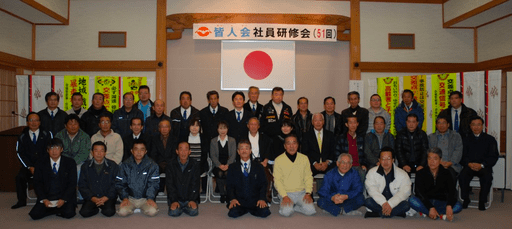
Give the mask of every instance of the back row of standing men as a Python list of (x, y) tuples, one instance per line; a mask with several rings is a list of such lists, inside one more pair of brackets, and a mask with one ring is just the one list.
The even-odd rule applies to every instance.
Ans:
[[(50, 92), (45, 97), (48, 107), (38, 113), (41, 122), (41, 129), (46, 130), (72, 142), (76, 136), (85, 136), (77, 126), (81, 127), (92, 138), (88, 141), (83, 139), (84, 147), (73, 143), (74, 149), (65, 149), (64, 153), (74, 158), (79, 166), (88, 156), (91, 142), (102, 141), (108, 145), (107, 157), (118, 164), (129, 157), (134, 139), (141, 138), (154, 144), (149, 144), (150, 157), (159, 164), (160, 172), (165, 172), (165, 165), (177, 156), (173, 153), (179, 142), (190, 141), (192, 120), (200, 120), (201, 134), (206, 143), (203, 148), (215, 148), (215, 144), (208, 144), (212, 139), (223, 135), (218, 131), (219, 123), (225, 123), (228, 130), (227, 135), (233, 138), (235, 144), (243, 139), (251, 140), (253, 157), (257, 158), (265, 167), (284, 151), (284, 139), (294, 130), (297, 136), (297, 141), (301, 143), (301, 152), (308, 156), (313, 175), (326, 172), (333, 167), (337, 156), (348, 152), (353, 158), (352, 164), (357, 168), (362, 179), (368, 169), (379, 164), (380, 151), (387, 143), (397, 151), (398, 165), (408, 172), (414, 172), (426, 166), (426, 151), (429, 147), (429, 139), (420, 128), (424, 119), (421, 107), (414, 99), (413, 91), (405, 90), (402, 95), (403, 101), (395, 111), (395, 122), (398, 133), (395, 145), (394, 138), (387, 133), (391, 121), (389, 114), (381, 107), (380, 96), (372, 95), (370, 102), (371, 107), (366, 109), (359, 106), (359, 93), (350, 91), (347, 98), (350, 106), (340, 114), (335, 112), (335, 99), (331, 97), (324, 98), (324, 111), (318, 115), (313, 115), (308, 109), (308, 98), (300, 97), (297, 102), (299, 112), (293, 115), (292, 108), (283, 101), (284, 90), (276, 86), (272, 91), (272, 99), (264, 106), (258, 103), (259, 89), (255, 87), (249, 88), (249, 101), (245, 102), (244, 92), (236, 91), (232, 96), (234, 109), (230, 111), (219, 105), (219, 95), (215, 90), (207, 93), (209, 105), (200, 111), (192, 106), (192, 95), (185, 91), (180, 94), (180, 106), (172, 110), (170, 117), (164, 114), (165, 106), (162, 100), (151, 102), (148, 86), (141, 86), (139, 90), (140, 101), (134, 105), (134, 94), (128, 93), (123, 96), (123, 106), (111, 116), (103, 105), (103, 95), (99, 93), (93, 95), (92, 106), (86, 111), (81, 107), (83, 99), (79, 93), (72, 96), (73, 108), (66, 113), (83, 116), (74, 122), (58, 106), (59, 98), (57, 94)], [(477, 113), (462, 104), (462, 94), (455, 92), (450, 95), (450, 107), (441, 113), (436, 123), (441, 123), (430, 143), (439, 141), (438, 146), (443, 149), (443, 154), (456, 155), (453, 160), (444, 162), (443, 166), (450, 168), (455, 177), (461, 170), (461, 152), (455, 153), (453, 147), (461, 145), (447, 138), (459, 132), (463, 139), (471, 134), (470, 122)], [(271, 149), (255, 147), (266, 134), (273, 143)], [(222, 163), (217, 158), (214, 162), (219, 178), (223, 178), (220, 170), (227, 171), (226, 161)], [(28, 165), (29, 160), (19, 154), (25, 169), (22, 173), (33, 172), (33, 166)], [(251, 138), (251, 118), (255, 120), (255, 135)], [(39, 135), (39, 130), (29, 130), (26, 136)], [(495, 163), (490, 159), (485, 167), (492, 167)], [(448, 128), (454, 129), (454, 133), (446, 135)], [(221, 189), (222, 199), (226, 200), (226, 193)], [(22, 205), (21, 198), (18, 190), (18, 205)], [(204, 155), (200, 155), (202, 163), (206, 161)], [(212, 149), (207, 149), (213, 160)], [(162, 120), (167, 120), (167, 125), (161, 124)], [(368, 123), (374, 122), (374, 127), (369, 127)], [(233, 157), (233, 152), (228, 152), (228, 157)], [(70, 123), (80, 124), (74, 127)], [(78, 153), (79, 149), (87, 153)], [(29, 127), (31, 123), (27, 116)]]

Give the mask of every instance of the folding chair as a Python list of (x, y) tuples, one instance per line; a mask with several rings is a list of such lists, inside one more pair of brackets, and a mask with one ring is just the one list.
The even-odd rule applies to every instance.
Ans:
[[(471, 186), (473, 190), (478, 189), (480, 192), (480, 182), (478, 177), (476, 176), (471, 180), (470, 184), (470, 188)], [(493, 200), (493, 186), (491, 185), (487, 203), (486, 202), (485, 207), (486, 209), (490, 208)], [(474, 194), (473, 195), (478, 197), (475, 199), (471, 199), (472, 194), (471, 196), (470, 194), (470, 205), (467, 207), (472, 208), (478, 208), (478, 201), (479, 203), (478, 196)], [(460, 184), (457, 181), (457, 187), (459, 194), (459, 198), (461, 198), (461, 192)], [(463, 200), (461, 199), (461, 203)], [(493, 182), (494, 184), (494, 179)]]

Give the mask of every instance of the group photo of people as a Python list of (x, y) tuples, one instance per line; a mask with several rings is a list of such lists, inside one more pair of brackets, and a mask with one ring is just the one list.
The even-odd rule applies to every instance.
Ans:
[[(162, 210), (174, 218), (181, 215), (198, 216), (200, 202), (225, 203), (227, 217), (237, 218), (248, 213), (256, 217), (264, 218), (271, 215), (270, 205), (277, 203), (280, 211), (274, 213), (288, 218), (297, 212), (311, 217), (321, 210), (333, 216), (347, 215), (367, 218), (416, 217), (453, 221), (455, 215), (470, 205), (470, 183), (474, 176), (479, 178), (481, 188), (478, 194), (478, 209), (485, 212), (493, 178), (492, 169), (500, 156), (495, 138), (483, 132), (484, 120), (471, 108), (462, 104), (463, 94), (457, 90), (449, 93), (449, 107), (440, 112), (435, 121), (436, 132), (427, 135), (421, 128), (425, 115), (412, 90), (406, 89), (401, 93), (402, 101), (394, 112), (394, 126), (397, 135), (390, 134), (391, 115), (381, 107), (381, 97), (377, 94), (371, 95), (368, 108), (361, 107), (360, 92), (352, 91), (347, 94), (347, 108), (340, 113), (336, 112), (336, 99), (330, 96), (323, 99), (324, 111), (310, 111), (308, 97), (300, 97), (297, 101), (297, 109), (293, 113), (292, 103), (285, 103), (285, 91), (280, 87), (273, 87), (270, 101), (259, 103), (260, 88), (252, 86), (246, 91), (232, 92), (232, 108), (219, 105), (219, 93), (214, 90), (205, 93), (209, 105), (199, 110), (192, 105), (192, 94), (186, 90), (179, 93), (179, 105), (167, 115), (165, 101), (158, 99), (152, 102), (149, 86), (143, 85), (138, 88), (139, 101), (135, 102), (135, 96), (130, 91), (122, 96), (123, 106), (112, 113), (104, 107), (104, 94), (94, 93), (89, 109), (83, 109), (83, 96), (78, 92), (71, 95), (72, 109), (63, 112), (58, 106), (60, 98), (54, 91), (45, 94), (46, 108), (38, 112), (31, 112), (26, 116), (27, 126), (17, 140), (17, 156), (22, 166), (16, 178), (17, 202), (10, 208), (17, 209), (27, 206), (27, 184), (32, 181), (37, 199), (29, 214), (34, 221), (54, 214), (64, 218), (74, 218), (77, 212), (85, 218), (97, 215), (126, 217), (137, 212), (154, 217)], [(167, 198), (167, 209), (160, 209), (156, 202), (158, 196)]]

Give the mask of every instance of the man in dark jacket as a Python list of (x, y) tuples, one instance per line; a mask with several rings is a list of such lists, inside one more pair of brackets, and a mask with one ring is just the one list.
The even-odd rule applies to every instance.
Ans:
[(40, 129), (40, 122), (39, 115), (36, 113), (32, 112), (27, 115), (26, 119), (28, 127), (23, 130), (22, 134), (18, 137), (17, 146), (17, 155), (22, 165), (18, 174), (15, 179), (16, 183), (16, 189), (18, 202), (10, 208), (15, 209), (26, 206), (27, 193), (26, 192), (28, 179), (34, 175), (35, 167), (38, 163), (46, 157), (46, 149), (47, 145), (53, 137), (50, 132)]
[(89, 108), (87, 112), (83, 114), (81, 118), (85, 124), (85, 127), (80, 127), (91, 137), (95, 134), (100, 130), (99, 123), (101, 114), (106, 113), (110, 115), (112, 118), (112, 113), (107, 110), (104, 106), (104, 95), (100, 93), (94, 93), (93, 95), (92, 104)]
[(150, 99), (151, 96), (150, 89), (147, 85), (141, 85), (138, 90), (139, 101), (133, 105), (137, 108), (143, 113), (144, 121), (150, 116), (153, 111), (154, 104)]
[(152, 116), (146, 118), (145, 123), (143, 120), (144, 126), (144, 131), (143, 129), (144, 134), (145, 134), (151, 137), (155, 136), (159, 134), (159, 131), (158, 126), (161, 121), (165, 119), (171, 122), (171, 120), (169, 116), (165, 114), (165, 103), (163, 100), (157, 99), (154, 103), (154, 113), (150, 115)]
[(135, 209), (140, 209), (146, 215), (155, 217), (158, 212), (158, 207), (155, 201), (156, 195), (159, 188), (160, 178), (158, 165), (153, 160), (146, 156), (147, 153), (145, 140), (138, 139), (134, 141), (132, 149), (132, 156), (126, 161), (121, 164), (119, 172), (116, 178), (116, 189), (122, 202), (121, 202), (118, 213), (121, 216), (127, 216), (133, 214)]
[(187, 141), (190, 132), (189, 129), (189, 120), (196, 118), (200, 118), (200, 111), (191, 105), (192, 101), (192, 97), (191, 93), (187, 91), (180, 92), (180, 105), (171, 111), (170, 115), (172, 126), (172, 132), (174, 137), (178, 138), (178, 142)]
[(250, 110), (254, 117), (257, 117), (259, 120), (263, 109), (263, 105), (258, 102), (260, 91), (258, 87), (252, 86), (250, 87), (249, 88), (248, 95), (249, 99), (244, 105), (244, 109), (249, 110)]
[(84, 202), (80, 211), (78, 212), (85, 218), (98, 214), (100, 208), (102, 214), (108, 217), (110, 217), (114, 215), (116, 211), (115, 205), (117, 200), (117, 193), (115, 187), (115, 179), (119, 169), (118, 165), (113, 161), (105, 158), (107, 146), (102, 141), (98, 141), (93, 143), (91, 152), (93, 159), (87, 160), (81, 167), (78, 185), (80, 193), (83, 196)]
[(251, 143), (245, 139), (238, 142), (238, 153), (241, 159), (229, 166), (227, 178), (227, 188), (229, 204), (227, 206), (229, 210), (228, 217), (237, 218), (249, 212), (251, 214), (255, 216), (264, 218), (271, 214), (266, 201), (266, 195), (267, 181), (265, 178), (265, 173), (263, 167), (260, 163), (251, 160)]
[[(253, 117), (252, 113), (248, 110), (244, 109), (243, 106), (245, 100), (245, 96), (243, 92), (239, 91), (235, 91), (232, 95), (232, 101), (234, 108), (233, 110), (229, 111), (225, 117), (226, 122), (227, 122), (229, 127), (228, 131), (228, 135), (234, 138), (238, 143), (243, 137), (244, 139), (248, 130), (248, 126), (247, 126), (249, 119)], [(219, 135), (214, 135), (217, 136)]]
[[(303, 135), (302, 146), (301, 152), (307, 156), (311, 164), (311, 169), (314, 176), (320, 173), (324, 174), (336, 166), (336, 154), (335, 156), (336, 141), (333, 133), (324, 129), (324, 122), (323, 115), (319, 113), (313, 114), (313, 128), (307, 132)], [(318, 190), (322, 186), (317, 179), (317, 184)]]
[(439, 113), (438, 117), (445, 117), (448, 122), (450, 129), (455, 131), (460, 134), (463, 139), (468, 135), (472, 133), (470, 126), (470, 121), (472, 117), (477, 116), (477, 113), (471, 108), (467, 107), (462, 103), (463, 95), (460, 91), (456, 91), (451, 92), (449, 97), (450, 101), (450, 105), (444, 110)]
[(298, 110), (296, 114), (292, 116), (292, 121), (294, 122), (295, 126), (296, 133), (299, 138), (299, 141), (302, 142), (303, 135), (305, 135), (308, 131), (312, 129), (312, 113), (309, 111), (308, 106), (308, 99), (305, 97), (300, 97), (297, 101)]
[(137, 139), (144, 139), (147, 144), (147, 149), (150, 153), (151, 151), (151, 137), (144, 133), (142, 133), (142, 129), (144, 128), (143, 122), (143, 118), (136, 117), (131, 119), (130, 128), (132, 132), (131, 134), (127, 135), (122, 138), (123, 142), (123, 152), (124, 150), (122, 161), (126, 160), (132, 155), (131, 151), (133, 144), (133, 142)]
[(180, 142), (176, 151), (178, 156), (177, 159), (173, 159), (166, 168), (166, 178), (167, 196), (169, 208), (168, 216), (179, 217), (183, 212), (191, 216), (197, 216), (198, 214), (199, 193), (200, 185), (200, 168), (198, 163), (194, 160), (189, 160), (189, 156), (191, 152), (189, 142)]
[(324, 118), (324, 123), (325, 121), (324, 128), (327, 130), (333, 132), (336, 138), (340, 135), (342, 134), (344, 127), (344, 123), (342, 119), (341, 114), (335, 112), (335, 107), (336, 103), (334, 98), (330, 96), (324, 99), (324, 111), (320, 112), (323, 114)]
[(352, 114), (348, 114), (350, 115), (346, 118), (348, 122), (344, 124), (348, 128), (347, 132), (339, 136), (336, 143), (335, 155), (338, 157), (343, 153), (349, 153), (352, 157), (353, 167), (359, 174), (362, 182), (364, 182), (366, 173), (368, 170), (368, 163), (364, 154), (364, 136), (359, 135), (356, 131), (359, 124), (358, 122), (358, 118)]
[(137, 107), (133, 106), (134, 102), (134, 95), (130, 92), (123, 94), (123, 107), (113, 112), (112, 129), (116, 133), (118, 133), (121, 137), (125, 137), (126, 135), (131, 134), (130, 125), (131, 119), (136, 117), (144, 119), (144, 114)]
[(484, 122), (482, 118), (477, 115), (470, 120), (470, 127), (472, 131), (463, 141), (463, 155), (460, 163), (463, 167), (463, 168), (459, 175), (459, 182), (461, 189), (461, 197), (464, 201), (462, 207), (467, 208), (470, 202), (469, 195), (469, 185), (474, 176), (480, 177), (479, 178), (481, 189), (479, 196), (479, 202), (478, 204), (479, 210), (485, 210), (485, 204), (487, 201), (487, 197), (491, 189), (493, 177), (492, 173), (493, 171), (492, 167), (495, 165), (499, 157), (497, 142), (494, 137), (486, 133), (482, 132)]
[[(347, 117), (353, 116), (357, 117), (357, 122), (359, 123), (356, 131), (357, 135), (362, 137), (364, 138), (368, 128), (368, 118), (369, 114), (368, 110), (359, 106), (360, 98), (360, 94), (356, 91), (352, 91), (348, 93), (347, 98), (347, 102), (348, 102), (350, 106), (341, 112), (341, 117), (343, 118), (343, 122), (347, 124)], [(348, 131), (346, 126), (344, 126), (344, 130), (343, 133), (347, 132)]]
[(59, 95), (54, 92), (48, 92), (45, 97), (45, 100), (47, 104), (47, 108), (44, 109), (38, 112), (40, 119), (42, 129), (50, 132), (55, 135), (64, 128), (64, 123), (67, 113), (58, 107), (59, 101)]
[(404, 128), (397, 133), (395, 144), (395, 149), (397, 153), (397, 157), (399, 166), (401, 168), (410, 174), (422, 169), (426, 165), (427, 159), (427, 150), (429, 147), (428, 138), (425, 132), (421, 128), (418, 124), (418, 116), (412, 112), (411, 114), (407, 115), (406, 128)]
[(424, 115), (422, 106), (414, 98), (414, 94), (411, 90), (407, 89), (402, 92), (402, 102), (395, 110), (395, 120), (394, 120), (396, 132), (401, 130), (406, 127), (406, 123), (408, 115), (412, 113), (416, 115), (418, 120), (419, 126), (418, 124), (419, 129), (422, 129), (424, 119)]
[(274, 139), (281, 133), (280, 129), (283, 119), (292, 119), (293, 113), (292, 108), (283, 101), (284, 91), (281, 87), (274, 87), (272, 91), (271, 99), (263, 108), (262, 114), (260, 118), (260, 123), (262, 132)]
[(77, 172), (75, 160), (61, 155), (63, 148), (63, 142), (59, 139), (55, 138), (50, 141), (47, 146), (49, 157), (45, 157), (36, 167), (34, 174), (34, 187), (37, 197), (37, 201), (35, 205), (32, 209), (29, 214), (33, 220), (40, 219), (50, 215), (56, 214), (58, 216), (69, 219), (76, 215), (75, 209), (77, 204), (76, 190), (77, 182)]
[(207, 93), (207, 97), (209, 105), (200, 111), (200, 116), (202, 131), (202, 135), (206, 136), (208, 141), (217, 136), (218, 136), (217, 127), (218, 122), (222, 120), (226, 120), (226, 116), (229, 111), (226, 107), (220, 106), (219, 101), (219, 95), (217, 91), (210, 91)]

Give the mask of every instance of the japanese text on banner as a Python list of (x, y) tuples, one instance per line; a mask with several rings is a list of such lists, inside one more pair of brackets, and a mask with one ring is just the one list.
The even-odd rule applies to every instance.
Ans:
[(449, 97), (450, 93), (456, 90), (457, 80), (457, 73), (450, 73), (448, 74), (435, 74), (430, 77), (432, 77), (431, 81), (432, 87), (432, 113), (433, 127), (433, 131), (435, 131), (435, 121), (437, 118), (438, 114), (449, 106)]
[(89, 94), (89, 76), (64, 76), (64, 86), (63, 99), (64, 105), (63, 110), (66, 111), (72, 108), (72, 101), (71, 101), (73, 93), (77, 92), (81, 93), (82, 97), (83, 103), (82, 107), (87, 110), (89, 106), (88, 102)]
[(147, 78), (145, 77), (123, 77), (123, 95), (126, 93), (131, 92), (134, 96), (134, 101), (135, 103), (139, 101), (139, 97), (138, 90), (141, 85), (147, 85)]
[[(427, 96), (426, 85), (426, 75), (419, 75), (415, 76), (404, 76), (403, 79), (403, 88), (406, 89), (410, 89), (414, 94), (414, 99), (419, 103), (422, 108), (424, 112), (424, 117), (426, 117), (425, 111), (427, 110), (427, 106), (426, 100)], [(422, 130), (426, 131), (427, 127), (427, 122), (423, 122)]]
[(395, 109), (399, 104), (399, 81), (398, 77), (384, 77), (377, 79), (378, 89), (378, 94), (380, 95), (382, 103), (381, 106), (390, 114), (391, 118), (391, 122), (390, 133), (396, 136), (396, 131), (394, 123), (395, 121), (394, 117)]
[(120, 99), (120, 77), (106, 76), (95, 76), (95, 92), (104, 94), (104, 105), (109, 112), (113, 112), (119, 109)]

